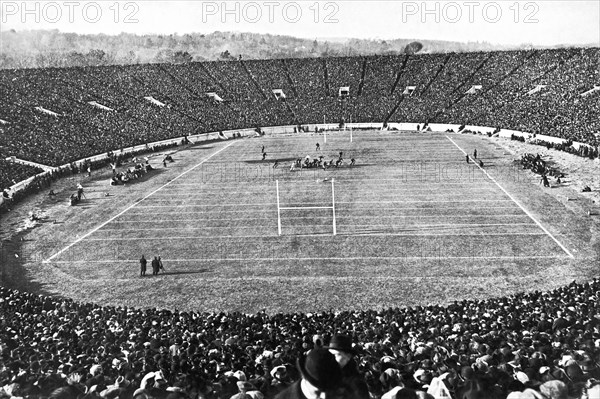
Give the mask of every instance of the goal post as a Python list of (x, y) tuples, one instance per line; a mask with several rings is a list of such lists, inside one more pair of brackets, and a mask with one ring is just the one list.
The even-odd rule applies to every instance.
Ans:
[(276, 187), (277, 207), (278, 229), (278, 235), (282, 236), (281, 210), (297, 210), (302, 209), (306, 210), (315, 209), (332, 209), (332, 235), (337, 235), (336, 211), (335, 210), (335, 181), (333, 178), (331, 181), (331, 189), (332, 201), (331, 206), (308, 206), (286, 207), (282, 207), (280, 202), (279, 183), (276, 179)]
[(277, 179), (276, 181), (276, 185), (277, 203), (277, 207), (278, 227), (278, 235), (281, 236), (281, 220), (280, 207), (279, 188), (279, 184)]
[(336, 223), (335, 200), (334, 180), (333, 177), (331, 181), (332, 197), (332, 221), (333, 233), (334, 237), (337, 234)]

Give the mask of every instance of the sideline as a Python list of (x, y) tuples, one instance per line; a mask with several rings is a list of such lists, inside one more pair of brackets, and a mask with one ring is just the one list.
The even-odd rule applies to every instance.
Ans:
[[(515, 199), (491, 176), (487, 172), (487, 171), (480, 167), (477, 162), (473, 159), (475, 165), (509, 197), (512, 201), (516, 204), (543, 230), (551, 239), (555, 241), (568, 256), (573, 259), (575, 258), (573, 254), (551, 234), (538, 220), (534, 218), (532, 214), (527, 210)], [(446, 138), (451, 142), (466, 156), (470, 156), (449, 137), (446, 134)]]
[(185, 171), (162, 186), (153, 191), (141, 199), (135, 202), (131, 205), (119, 213), (93, 229), (75, 241), (65, 247), (47, 259), (41, 262), (43, 263), (47, 263), (51, 262), (54, 258), (58, 256), (76, 244), (80, 242), (106, 225), (122, 215), (140, 203), (172, 183), (183, 176), (200, 166), (213, 157), (229, 147), (235, 143), (235, 141), (233, 141), (228, 144), (208, 157), (203, 160), (199, 163), (191, 168)]

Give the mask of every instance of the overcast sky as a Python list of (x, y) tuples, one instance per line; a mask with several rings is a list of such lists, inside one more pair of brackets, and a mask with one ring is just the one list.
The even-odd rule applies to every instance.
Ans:
[(62, 0), (52, 1), (10, 1), (0, 0), (0, 24), (3, 29), (56, 29), (67, 32), (117, 34), (121, 32), (138, 33), (182, 34), (193, 32), (236, 31), (290, 35), (305, 38), (347, 38), (384, 39), (405, 38), (459, 41), (485, 41), (498, 44), (526, 44), (543, 45), (570, 44), (600, 44), (600, 0), (534, 1), (470, 1), (379, 1), (375, 0), (357, 1), (282, 1), (274, 0), (242, 1), (130, 1), (101, 0), (91, 1)]

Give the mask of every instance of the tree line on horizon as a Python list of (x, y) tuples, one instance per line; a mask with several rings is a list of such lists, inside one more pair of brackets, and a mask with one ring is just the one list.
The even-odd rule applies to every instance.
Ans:
[(421, 41), (405, 39), (387, 40), (361, 39), (350, 39), (343, 41), (310, 40), (281, 35), (229, 32), (215, 32), (208, 34), (197, 33), (178, 35), (140, 35), (124, 33), (117, 35), (96, 34), (90, 35), (61, 32), (57, 30), (44, 30), (22, 31), (9, 30), (1, 32), (2, 50), (0, 54), (0, 69), (23, 68), (72, 67), (156, 63), (183, 63), (197, 61), (235, 60), (240, 58), (247, 59), (306, 58), (372, 55), (391, 55), (423, 53), (483, 51), (514, 49), (483, 42), (471, 42), (467, 43), (436, 41)]

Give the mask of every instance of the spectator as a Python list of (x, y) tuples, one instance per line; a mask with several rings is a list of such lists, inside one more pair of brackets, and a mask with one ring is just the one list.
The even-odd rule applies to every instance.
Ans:
[(339, 391), (343, 387), (342, 374), (341, 370), (334, 356), (328, 350), (321, 348), (310, 350), (307, 354), (302, 354), (297, 361), (297, 366), (302, 378), (277, 395), (275, 399), (315, 399), (329, 397), (343, 397)]
[(351, 398), (369, 399), (369, 392), (366, 382), (363, 377), (359, 374), (357, 365), (353, 358), (355, 351), (352, 345), (352, 341), (349, 336), (340, 334), (335, 334), (331, 340), (330, 344), (326, 347), (334, 356), (339, 365), (342, 370), (343, 382), (345, 390)]

